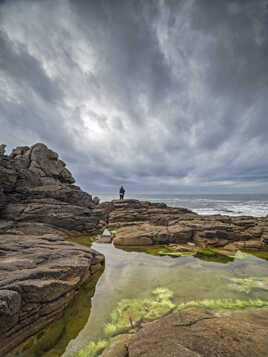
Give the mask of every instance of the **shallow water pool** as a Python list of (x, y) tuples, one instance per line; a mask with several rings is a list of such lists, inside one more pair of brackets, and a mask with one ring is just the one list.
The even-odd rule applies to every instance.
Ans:
[[(206, 301), (209, 308), (220, 307), (222, 301), (234, 302), (241, 301), (235, 307), (244, 307), (243, 302), (257, 301), (262, 302), (268, 302), (268, 261), (258, 258), (253, 255), (238, 252), (233, 260), (224, 264), (210, 261), (190, 256), (184, 257), (155, 256), (141, 252), (131, 252), (118, 249), (109, 244), (100, 244), (94, 243), (92, 247), (105, 255), (106, 259), (105, 271), (98, 282), (92, 304), (90, 316), (86, 324), (75, 339), (70, 341), (63, 356), (68, 357), (77, 356), (79, 351), (81, 356), (88, 355), (82, 351), (92, 341), (98, 341), (106, 338), (104, 328), (111, 319), (111, 313), (115, 310), (122, 299), (143, 299), (150, 298), (154, 290), (158, 288), (167, 288), (172, 294), (172, 303), (177, 306), (183, 303)], [(214, 300), (219, 302), (213, 306)]]

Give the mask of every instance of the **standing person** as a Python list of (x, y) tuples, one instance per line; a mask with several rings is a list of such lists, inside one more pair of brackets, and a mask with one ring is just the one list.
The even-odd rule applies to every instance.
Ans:
[(121, 186), (120, 189), (119, 194), (120, 192), (120, 200), (123, 200), (124, 198), (125, 190), (123, 186)]

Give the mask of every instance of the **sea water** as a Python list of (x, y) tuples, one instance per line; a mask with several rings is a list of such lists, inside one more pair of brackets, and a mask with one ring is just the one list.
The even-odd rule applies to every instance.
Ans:
[[(234, 216), (241, 216), (243, 215), (260, 217), (268, 215), (268, 194), (217, 194), (219, 195), (211, 194), (194, 195), (186, 194), (181, 195), (175, 194), (135, 194), (127, 193), (125, 196), (126, 199), (130, 198), (149, 201), (152, 202), (163, 202), (172, 207), (182, 207), (187, 208), (201, 215), (209, 215), (218, 214)], [(114, 194), (99, 194), (101, 201), (110, 201), (113, 199), (118, 199), (118, 195)]]

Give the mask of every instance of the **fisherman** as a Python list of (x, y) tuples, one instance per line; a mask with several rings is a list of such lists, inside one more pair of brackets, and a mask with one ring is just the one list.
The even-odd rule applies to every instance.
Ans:
[(125, 190), (123, 186), (121, 186), (120, 189), (119, 194), (120, 192), (120, 200), (123, 200), (124, 198)]

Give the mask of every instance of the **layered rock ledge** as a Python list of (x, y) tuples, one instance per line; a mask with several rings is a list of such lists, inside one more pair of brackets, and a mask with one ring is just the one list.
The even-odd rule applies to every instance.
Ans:
[(4, 355), (28, 337), (37, 332), (57, 318), (72, 300), (77, 293), (82, 284), (91, 279), (95, 273), (103, 269), (104, 257), (94, 250), (64, 241), (64, 236), (76, 236), (93, 233), (103, 226), (103, 213), (98, 208), (98, 200), (74, 185), (75, 180), (63, 161), (59, 159), (58, 154), (49, 149), (43, 144), (38, 143), (30, 147), (26, 146), (15, 148), (10, 155), (5, 155), (5, 145), (0, 145), (0, 356)]
[(0, 347), (1, 357), (28, 337), (37, 332), (56, 318), (72, 300), (77, 293), (82, 284), (92, 278), (95, 273), (103, 269), (104, 261), (104, 256), (93, 250), (64, 240), (63, 238), (52, 235), (34, 236), (0, 235)]
[(196, 247), (208, 248), (220, 248), (226, 250), (249, 249), (263, 250), (268, 249), (268, 216), (264, 217), (252, 217), (246, 216), (234, 217), (218, 215), (199, 215), (187, 209), (181, 208), (169, 207), (163, 203), (153, 203), (144, 201), (132, 200), (123, 200), (125, 201), (113, 200), (115, 201), (100, 204), (99, 208), (103, 210), (105, 213), (109, 228), (116, 231), (114, 240), (114, 244), (120, 246), (141, 246), (157, 244), (176, 244), (178, 249), (187, 250), (192, 250)]
[(6, 155), (3, 146), (0, 152), (0, 234), (37, 234), (56, 233), (62, 235), (78, 235), (82, 233), (94, 232), (103, 226), (102, 216), (102, 212), (97, 209), (98, 200), (74, 185), (75, 181), (70, 171), (65, 167), (65, 163), (59, 159), (58, 154), (47, 148), (44, 144), (39, 143), (30, 147), (26, 146), (15, 148), (10, 155)]

